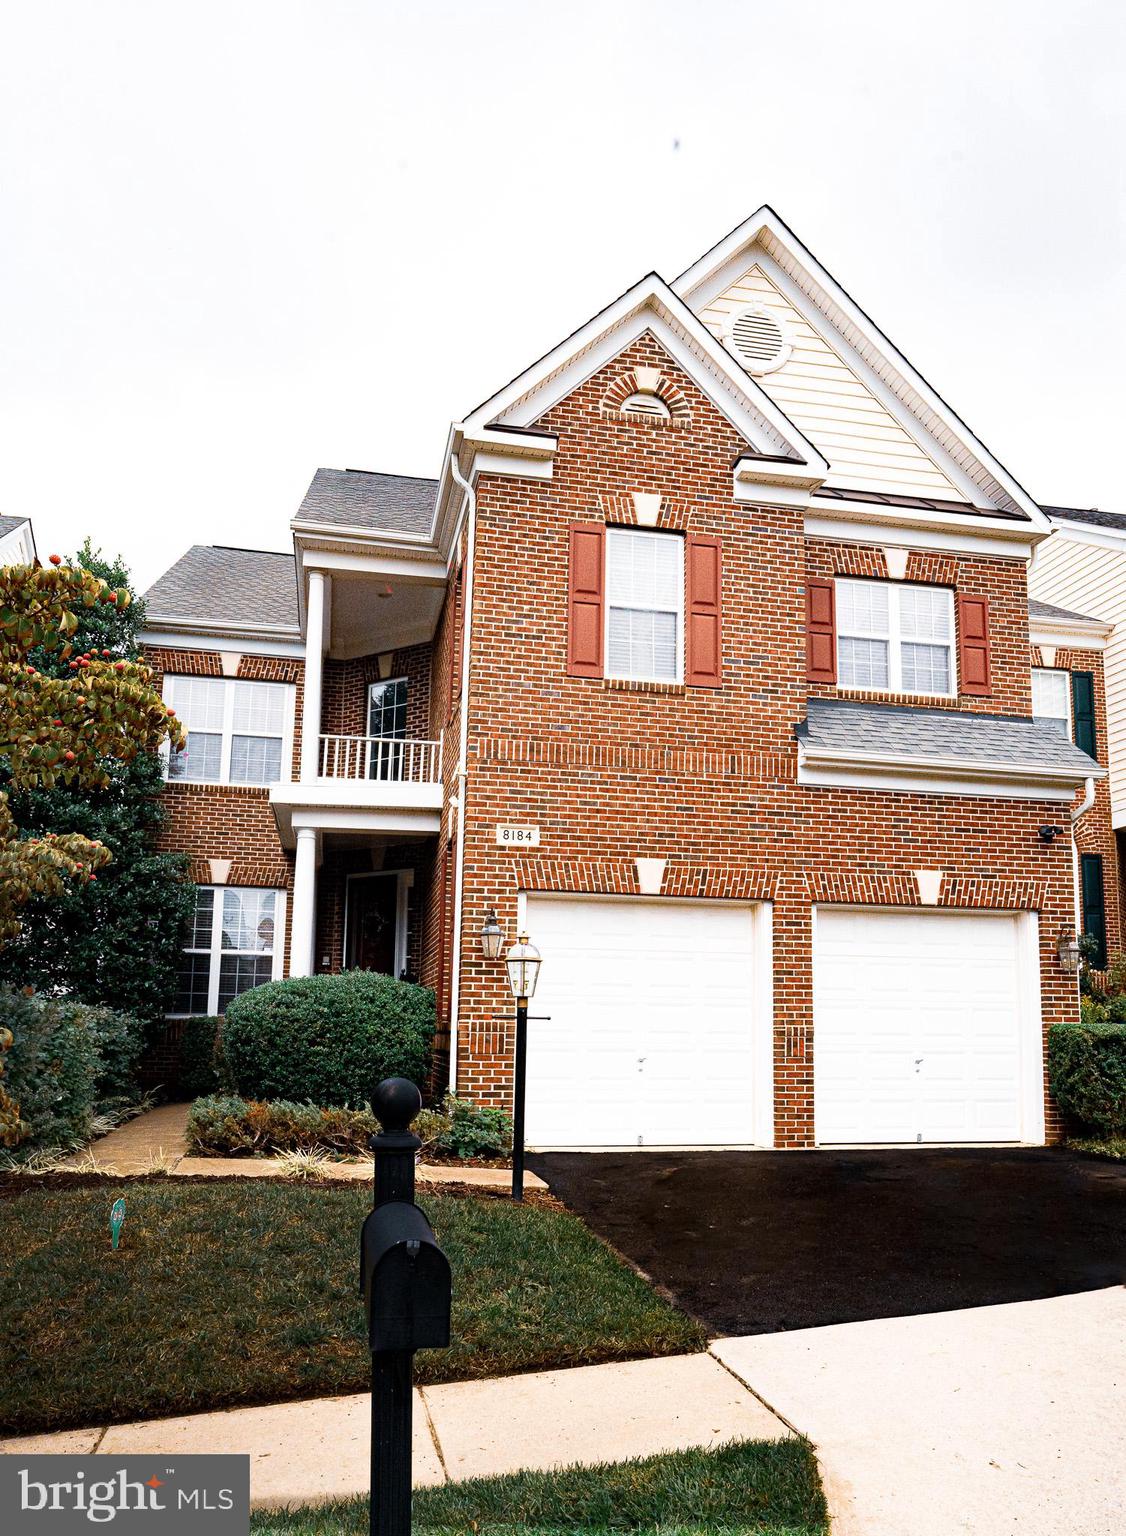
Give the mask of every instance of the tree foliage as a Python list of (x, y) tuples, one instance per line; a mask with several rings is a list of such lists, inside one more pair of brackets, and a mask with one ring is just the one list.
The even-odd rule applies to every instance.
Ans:
[[(44, 829), (20, 836), (8, 796), (60, 790), (79, 798), (111, 790), (123, 767), (157, 751), (166, 740), (178, 751), (186, 741), (183, 728), (152, 686), (152, 674), (144, 664), (115, 653), (114, 646), (85, 643), (87, 635), (113, 634), (111, 614), (125, 612), (133, 601), (128, 588), (52, 555), (49, 566), (0, 568), (0, 751), (8, 792), (0, 794), (0, 946), (19, 936), (22, 911), (31, 900), (58, 901), (78, 887), (92, 885), (111, 863), (113, 851), (101, 837), (90, 837), (68, 824), (65, 830)], [(133, 956), (134, 965), (144, 965), (143, 952)]]

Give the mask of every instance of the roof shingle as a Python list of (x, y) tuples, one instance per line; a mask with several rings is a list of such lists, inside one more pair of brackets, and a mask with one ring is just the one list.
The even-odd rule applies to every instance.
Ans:
[(1072, 771), (1078, 776), (1102, 776), (1105, 771), (1058, 730), (1027, 717), (991, 715), (961, 711), (886, 705), (847, 700), (808, 698), (807, 719), (796, 727), (796, 736), (811, 750), (889, 756), (922, 761), (954, 761), (968, 765), (996, 765)]
[(1089, 615), (1083, 614), (1035, 599), (1030, 598), (1028, 604), (1030, 618), (1056, 619), (1096, 623), (1102, 622)]
[(165, 620), (201, 620), (208, 623), (233, 623), (242, 627), (257, 624), (292, 628), (296, 634), (299, 626), (298, 599), (294, 556), (288, 553), (199, 545), (191, 547), (144, 595), (150, 623)]
[(1041, 510), (1052, 520), (1063, 519), (1120, 530), (1126, 530), (1126, 514), (1115, 513), (1095, 508), (1075, 508), (1044, 505)]
[(382, 532), (429, 535), (431, 527), (438, 482), (432, 479), (347, 469), (318, 468), (297, 514), (297, 520), (337, 527), (353, 527)]

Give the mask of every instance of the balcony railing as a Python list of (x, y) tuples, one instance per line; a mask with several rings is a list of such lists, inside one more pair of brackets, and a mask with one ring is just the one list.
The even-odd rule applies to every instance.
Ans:
[(371, 780), (435, 785), (441, 781), (441, 740), (335, 735), (322, 735), (320, 739), (319, 776), (326, 779)]

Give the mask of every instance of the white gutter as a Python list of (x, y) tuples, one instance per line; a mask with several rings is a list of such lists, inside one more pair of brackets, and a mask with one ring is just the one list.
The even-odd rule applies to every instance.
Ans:
[(456, 445), (449, 460), (451, 476), (463, 492), (468, 506), (464, 588), (463, 593), (463, 625), (457, 790), (451, 802), (457, 814), (453, 944), (451, 962), (449, 1088), (455, 1093), (457, 1083), (461, 942), (464, 889), (464, 843), (467, 778), (468, 716), (476, 509), (476, 497), (472, 484), (460, 473)]

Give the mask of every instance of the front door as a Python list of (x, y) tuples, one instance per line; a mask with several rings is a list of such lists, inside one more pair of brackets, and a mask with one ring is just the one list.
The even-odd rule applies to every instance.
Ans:
[(398, 877), (394, 874), (354, 877), (348, 881), (348, 938), (346, 962), (349, 969), (358, 968), (395, 976), (395, 968)]

